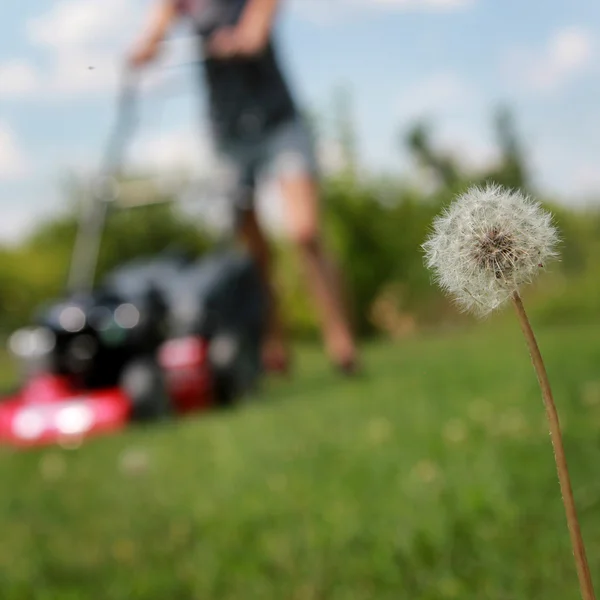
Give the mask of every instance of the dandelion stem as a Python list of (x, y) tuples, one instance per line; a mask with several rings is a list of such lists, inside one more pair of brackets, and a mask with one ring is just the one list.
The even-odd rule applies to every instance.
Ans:
[(519, 294), (515, 292), (511, 298), (516, 311), (520, 325), (526, 340), (541, 390), (548, 420), (551, 437), (566, 516), (583, 600), (596, 600), (584, 544), (577, 515), (563, 443), (559, 419), (544, 363), (534, 334)]

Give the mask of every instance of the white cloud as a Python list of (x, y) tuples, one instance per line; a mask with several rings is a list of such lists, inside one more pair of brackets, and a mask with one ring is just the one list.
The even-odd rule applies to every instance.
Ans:
[(20, 243), (29, 231), (34, 217), (34, 212), (28, 207), (22, 210), (17, 206), (11, 206), (10, 210), (5, 212), (2, 219), (0, 219), (0, 243), (4, 246)]
[(43, 219), (47, 219), (56, 215), (57, 211), (55, 206), (41, 206), (32, 202), (30, 198), (26, 197), (18, 197), (18, 201), (12, 202), (9, 210), (4, 211), (0, 224), (0, 245), (16, 245), (22, 242)]
[(551, 42), (550, 49), (550, 62), (553, 67), (559, 71), (567, 71), (580, 68), (586, 66), (591, 58), (593, 42), (590, 34), (586, 31), (575, 29), (569, 29), (560, 32), (555, 36)]
[[(44, 49), (50, 67), (42, 72), (37, 72), (25, 62), (6, 65), (13, 80), (12, 89), (16, 87), (20, 96), (31, 95), (44, 91), (44, 98), (91, 94), (112, 90), (116, 84), (126, 51), (134, 36), (138, 34), (144, 15), (140, 1), (124, 2), (117, 0), (62, 0), (53, 4), (47, 12), (28, 21), (26, 25), (26, 37), (32, 45)], [(3, 95), (0, 83), (0, 95), (8, 96), (6, 91)]]
[(474, 3), (474, 0), (346, 0), (347, 4), (359, 5), (367, 7), (385, 7), (390, 9), (413, 10), (453, 10), (465, 7)]
[[(117, 84), (125, 53), (141, 31), (146, 17), (147, 4), (141, 0), (59, 0), (47, 12), (31, 19), (26, 25), (26, 35), (31, 44), (44, 49), (50, 66), (42, 72), (38, 72), (25, 62), (0, 66), (0, 69), (8, 69), (7, 90), (3, 90), (0, 83), (0, 96), (33, 96), (43, 90), (45, 99), (56, 97), (91, 95), (113, 90)], [(296, 0), (291, 3), (292, 11), (316, 20), (330, 16), (351, 15), (381, 11), (456, 11), (471, 4), (477, 0), (329, 0)], [(153, 81), (160, 78), (161, 67), (189, 62), (194, 49), (189, 39), (172, 39), (165, 46), (162, 61), (148, 69), (146, 78)]]
[(545, 55), (541, 60), (532, 74), (534, 84), (543, 89), (556, 88), (573, 76), (584, 72), (592, 61), (594, 46), (594, 42), (590, 33), (580, 28), (569, 28), (557, 32), (549, 42)]
[(27, 170), (27, 162), (20, 149), (15, 136), (11, 129), (5, 124), (0, 121), (0, 180), (4, 180), (15, 179), (23, 176)]
[(544, 49), (536, 54), (530, 50), (519, 50), (511, 53), (507, 66), (510, 71), (516, 71), (520, 80), (527, 88), (542, 91), (553, 91), (559, 88), (577, 76), (584, 74), (589, 71), (593, 64), (596, 47), (596, 41), (590, 31), (582, 27), (570, 26), (555, 32), (548, 41)]
[(38, 81), (38, 74), (34, 68), (30, 64), (25, 61), (19, 60), (11, 60), (0, 65), (0, 98), (18, 98), (30, 94), (36, 90)]
[(133, 7), (131, 2), (124, 2), (117, 0), (62, 0), (53, 5), (49, 12), (33, 19), (27, 24), (27, 33), (31, 42), (38, 45), (46, 46), (60, 52), (67, 52), (74, 49), (89, 48), (105, 46), (107, 42), (119, 39), (120, 35), (132, 25), (138, 13)]
[(462, 111), (471, 107), (477, 100), (478, 93), (472, 86), (456, 73), (449, 71), (442, 71), (428, 75), (403, 91), (397, 109), (399, 119), (405, 122), (424, 117), (437, 116), (443, 113)]
[[(27, 38), (33, 46), (42, 47), (50, 64), (44, 71), (36, 70), (25, 61), (14, 61), (0, 66), (0, 97), (38, 97), (42, 89), (44, 99), (80, 96), (93, 96), (105, 92), (115, 92), (124, 64), (125, 54), (141, 31), (145, 17), (144, 4), (137, 1), (124, 2), (117, 0), (61, 0), (47, 12), (30, 20), (26, 25)], [(189, 63), (194, 49), (189, 38), (177, 37), (165, 42), (162, 54), (157, 63), (145, 70), (142, 81), (151, 88), (159, 85), (169, 67)]]
[(116, 63), (108, 56), (99, 53), (95, 56), (89, 52), (80, 54), (75, 53), (62, 55), (54, 58), (51, 68), (47, 71), (43, 71), (34, 67), (26, 61), (21, 60), (0, 64), (0, 98), (5, 100), (40, 99), (45, 101), (57, 98), (62, 100), (66, 96), (90, 94), (114, 89), (117, 82), (118, 71)]
[(291, 10), (297, 15), (310, 21), (323, 24), (338, 22), (340, 18), (350, 18), (367, 13), (385, 12), (451, 12), (463, 9), (475, 4), (477, 0), (291, 0)]

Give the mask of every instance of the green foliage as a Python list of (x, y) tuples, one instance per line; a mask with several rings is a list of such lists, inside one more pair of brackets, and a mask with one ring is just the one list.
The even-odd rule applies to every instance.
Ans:
[[(260, 402), (235, 412), (133, 431), (87, 444), (75, 451), (55, 450), (0, 454), (0, 524), (3, 542), (0, 549), (2, 599), (63, 600), (162, 600), (166, 598), (215, 600), (348, 599), (465, 600), (562, 599), (578, 597), (577, 579), (541, 399), (523, 340), (514, 318), (509, 327), (481, 326), (471, 333), (365, 347), (369, 376), (348, 384), (336, 380), (319, 349), (308, 347), (298, 354), (299, 375), (284, 385), (272, 383), (261, 392)], [(598, 324), (537, 330), (564, 426), (567, 453), (592, 574), (599, 585), (600, 547), (595, 532), (600, 528), (597, 427), (600, 416)]]
[[(326, 234), (344, 278), (358, 333), (366, 336), (383, 332), (393, 336), (405, 335), (419, 329), (463, 322), (467, 317), (459, 316), (450, 303), (431, 282), (422, 260), (421, 246), (433, 218), (455, 195), (474, 183), (496, 182), (535, 193), (529, 175), (526, 146), (519, 140), (516, 124), (510, 112), (503, 107), (495, 113), (493, 122), (499, 151), (499, 160), (486, 169), (475, 172), (467, 170), (456, 155), (441, 153), (432, 141), (432, 132), (426, 123), (416, 123), (402, 141), (409, 149), (415, 162), (426, 168), (436, 185), (433, 192), (425, 192), (395, 176), (364, 177), (358, 161), (357, 137), (352, 127), (351, 100), (343, 89), (337, 97), (333, 119), (311, 119), (317, 129), (333, 125), (335, 139), (342, 145), (345, 164), (340, 173), (323, 178), (321, 190)], [(62, 291), (67, 275), (76, 227), (73, 210), (43, 225), (19, 248), (0, 250), (0, 332), (24, 321), (39, 302)], [(600, 249), (600, 211), (576, 211), (541, 198), (554, 214), (562, 236), (561, 261), (539, 290), (549, 290), (548, 295), (534, 294), (535, 308), (547, 322), (578, 314), (593, 314), (597, 305), (594, 281), (598, 275), (592, 258)], [(169, 205), (157, 205), (116, 214), (110, 219), (99, 258), (99, 273), (132, 256), (156, 253), (173, 243), (200, 254), (210, 241), (210, 234), (184, 219)], [(283, 311), (293, 334), (314, 338), (319, 329), (314, 306), (305, 289), (304, 278), (293, 249), (287, 242), (276, 242), (277, 280)], [(76, 206), (82, 190), (71, 187), (71, 205)]]
[(327, 213), (327, 220), (330, 236), (349, 288), (355, 311), (356, 322), (361, 333), (373, 332), (373, 325), (370, 320), (370, 309), (375, 299), (388, 283), (398, 281), (404, 283), (408, 294), (407, 301), (412, 306), (417, 297), (427, 296), (430, 291), (428, 275), (423, 268), (420, 247), (433, 216), (439, 207), (438, 202), (430, 203), (424, 202), (418, 195), (393, 183), (383, 181), (363, 183), (358, 181), (341, 178), (331, 180), (324, 189), (323, 198)]

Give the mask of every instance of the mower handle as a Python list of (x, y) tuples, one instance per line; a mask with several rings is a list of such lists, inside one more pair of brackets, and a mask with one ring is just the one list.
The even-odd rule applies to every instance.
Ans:
[(109, 138), (101, 164), (101, 175), (94, 184), (83, 206), (75, 242), (67, 286), (69, 293), (88, 292), (93, 288), (102, 234), (109, 202), (116, 198), (116, 178), (120, 175), (126, 143), (131, 137), (136, 125), (135, 113), (138, 85), (138, 72), (127, 64), (122, 72), (117, 96), (115, 125)]
[[(102, 235), (109, 204), (118, 198), (118, 179), (121, 173), (126, 147), (137, 127), (137, 104), (139, 87), (140, 69), (126, 63), (121, 72), (116, 102), (116, 118), (101, 162), (100, 175), (93, 183), (82, 208), (67, 284), (68, 293), (88, 293), (93, 289)], [(185, 64), (205, 64), (205, 58)], [(173, 66), (178, 67), (183, 66), (179, 64)]]
[(116, 121), (105, 151), (102, 171), (105, 176), (118, 175), (123, 161), (123, 156), (126, 144), (134, 132), (137, 123), (135, 110), (139, 83), (137, 70), (127, 65), (122, 70), (116, 104)]

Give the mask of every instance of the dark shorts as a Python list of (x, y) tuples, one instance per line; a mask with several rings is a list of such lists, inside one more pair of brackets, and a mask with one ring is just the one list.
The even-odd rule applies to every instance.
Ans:
[(301, 174), (317, 179), (319, 172), (314, 141), (307, 123), (299, 116), (277, 126), (260, 138), (252, 141), (225, 140), (216, 142), (218, 155), (223, 164), (236, 209), (248, 209), (252, 207), (254, 194), (259, 181), (263, 179), (280, 179)]

